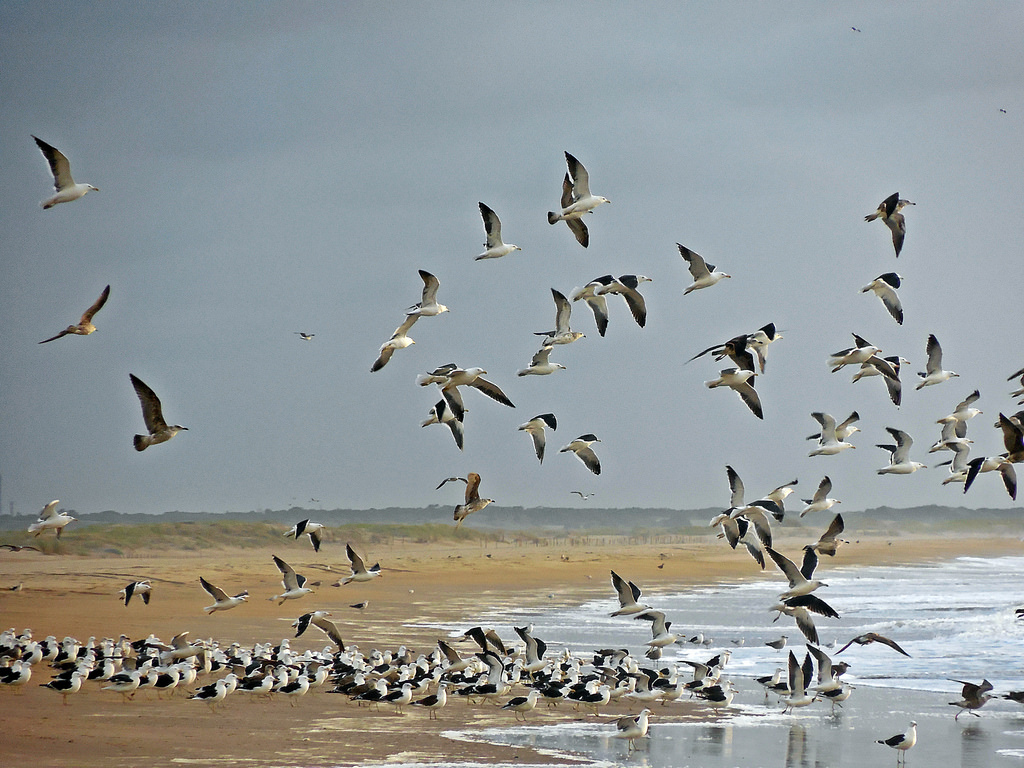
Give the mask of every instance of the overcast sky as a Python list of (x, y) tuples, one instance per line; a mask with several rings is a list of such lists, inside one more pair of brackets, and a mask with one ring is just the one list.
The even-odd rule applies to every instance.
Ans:
[[(1017, 411), (1006, 376), (1024, 365), (1022, 330), (1024, 15), (1018, 3), (774, 3), (55, 3), (10, 1), (0, 8), (0, 466), (3, 512), (33, 513), (54, 497), (79, 512), (241, 511), (295, 506), (356, 507), (455, 505), (462, 486), (433, 487), (445, 476), (481, 473), (481, 493), (506, 506), (575, 505), (574, 489), (597, 493), (589, 505), (690, 508), (728, 504), (725, 464), (736, 467), (751, 499), (797, 476), (805, 498), (828, 473), (845, 510), (925, 504), (1011, 507), (996, 476), (983, 475), (965, 498), (943, 468), (879, 477), (889, 425), (914, 435), (912, 458), (932, 465), (950, 453), (926, 455), (942, 417), (976, 387), (984, 413), (969, 425), (974, 457), (1003, 451), (996, 414)], [(571, 325), (588, 336), (550, 355), (569, 369), (547, 377), (517, 377), (554, 321), (551, 287), (566, 293), (605, 273), (647, 275), (648, 324), (641, 330), (614, 296), (608, 334), (600, 338), (587, 307), (575, 304)], [(771, 321), (784, 332), (756, 383), (765, 411), (759, 422), (732, 392), (704, 388), (724, 365), (688, 358), (706, 347)], [(518, 406), (512, 410), (469, 390), (464, 453), (445, 428), (420, 428), (439, 392), (416, 385), (416, 375), (448, 362), (482, 367)], [(902, 409), (891, 405), (878, 378), (851, 384), (852, 368), (831, 375), (826, 357), (851, 344), (851, 331), (911, 361)], [(559, 203), (566, 149), (588, 167), (593, 191), (612, 200), (589, 216), (589, 250), (544, 216)], [(437, 274), (449, 313), (414, 325), (414, 344), (373, 375), (369, 366), (422, 290), (418, 268)], [(129, 371), (156, 390), (168, 421), (190, 427), (170, 442), (137, 454), (131, 438), (144, 427)], [(862, 416), (855, 451), (808, 459), (814, 409), (844, 417), (855, 408)], [(76, 179), (102, 190), (44, 212), (51, 180), (32, 134), (67, 153)], [(886, 226), (863, 218), (896, 190), (909, 200), (906, 245), (897, 261)], [(506, 239), (524, 248), (502, 260), (474, 262), (484, 238), (478, 200), (498, 211)], [(684, 297), (690, 277), (674, 243), (682, 242), (734, 277)], [(898, 327), (863, 285), (894, 268), (902, 275), (905, 324)], [(928, 334), (936, 334), (958, 379), (915, 392)], [(76, 320), (109, 282), (112, 291), (93, 335), (37, 344)], [(518, 425), (547, 410), (559, 418), (542, 466)], [(599, 436), (600, 478), (559, 448), (587, 431)]]

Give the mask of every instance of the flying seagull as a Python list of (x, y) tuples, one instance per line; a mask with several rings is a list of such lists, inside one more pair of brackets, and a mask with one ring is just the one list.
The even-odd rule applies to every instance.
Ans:
[(448, 403), (443, 397), (429, 410), (429, 418), (422, 422), (421, 427), (425, 427), (435, 424), (444, 424), (448, 426), (459, 449), (463, 451), (464, 445), (464, 426), (462, 421), (456, 417)]
[(596, 291), (599, 295), (617, 294), (623, 297), (635, 321), (641, 328), (645, 326), (647, 313), (646, 304), (644, 298), (639, 292), (638, 287), (645, 282), (652, 282), (652, 279), (643, 275), (634, 275), (630, 274), (620, 276), (614, 280), (610, 280)]
[(620, 607), (609, 616), (629, 615), (644, 612), (651, 607), (638, 602), (642, 594), (641, 589), (631, 581), (627, 581), (613, 571), (610, 571), (612, 585), (616, 592)]
[(588, 170), (572, 155), (564, 152), (568, 170), (564, 178), (559, 213), (549, 211), (547, 215), (548, 222), (553, 225), (559, 221), (565, 221), (579, 243), (586, 248), (589, 244), (589, 231), (581, 219), (582, 215), (591, 211), (602, 204), (611, 202), (607, 198), (593, 195), (590, 190)]
[(438, 385), (454, 416), (461, 421), (466, 410), (458, 386), (469, 386), (474, 388), (496, 401), (509, 407), (515, 407), (500, 388), (482, 377), (488, 371), (479, 367), (462, 369), (452, 364), (447, 364), (428, 374), (418, 376), (417, 381), (422, 387), (433, 383)]
[(538, 375), (548, 375), (559, 370), (565, 370), (566, 366), (556, 363), (549, 362), (549, 356), (553, 347), (549, 346), (544, 346), (534, 354), (528, 367), (517, 371), (517, 376)]
[(408, 309), (406, 314), (422, 317), (436, 316), (449, 311), (448, 307), (437, 302), (436, 295), (440, 285), (439, 280), (430, 272), (420, 269), (419, 274), (424, 283), (424, 287), (422, 292), (421, 301)]
[(79, 199), (90, 191), (100, 191), (92, 185), (75, 183), (71, 175), (70, 164), (65, 155), (55, 148), (33, 135), (34, 140), (48, 162), (54, 181), (55, 194), (46, 200), (40, 202), (43, 208), (48, 209), (60, 203), (70, 202)]
[(347, 555), (350, 562), (351, 574), (340, 581), (338, 585), (343, 586), (353, 582), (364, 582), (372, 580), (373, 578), (381, 575), (381, 568), (378, 562), (368, 569), (365, 565), (363, 560), (353, 549), (348, 542), (346, 548)]
[(522, 250), (519, 246), (512, 244), (507, 244), (502, 241), (501, 234), (501, 223), (496, 213), (489, 207), (482, 202), (478, 202), (479, 208), (484, 224), (486, 239), (484, 245), (486, 250), (475, 258), (476, 260), (500, 258), (518, 250)]
[(868, 645), (872, 643), (880, 643), (889, 647), (905, 656), (909, 657), (911, 655), (901, 648), (895, 641), (874, 632), (868, 632), (852, 639), (836, 652), (836, 656), (854, 644), (862, 645)]
[(593, 312), (599, 335), (604, 337), (607, 329), (609, 316), (606, 297), (600, 290), (614, 282), (613, 276), (609, 274), (596, 278), (588, 283), (582, 288), (575, 291), (572, 296), (572, 301), (584, 300)]
[(905, 762), (906, 756), (906, 751), (915, 746), (917, 739), (916, 729), (917, 725), (916, 721), (911, 721), (909, 729), (904, 733), (898, 734), (883, 740), (876, 740), (876, 743), (885, 745), (897, 750), (897, 765), (901, 764), (901, 753), (902, 755), (902, 761)]
[(129, 374), (131, 381), (141, 404), (144, 421), (149, 435), (135, 434), (133, 443), (136, 450), (141, 452), (150, 446), (168, 441), (181, 431), (189, 429), (180, 425), (168, 425), (163, 417), (161, 402), (152, 389), (133, 374)]
[(151, 594), (151, 585), (149, 581), (133, 581), (120, 591), (119, 596), (124, 597), (125, 606), (128, 605), (133, 596), (137, 595), (143, 600), (144, 604), (149, 605)]
[(879, 445), (876, 446), (890, 452), (890, 462), (889, 466), (877, 470), (877, 474), (910, 474), (920, 469), (927, 468), (924, 464), (909, 460), (909, 451), (913, 443), (912, 437), (904, 431), (893, 428), (887, 426), (886, 430), (896, 441), (896, 445)]
[(926, 365), (926, 372), (919, 373), (921, 380), (915, 388), (919, 390), (926, 386), (934, 385), (944, 382), (953, 377), (959, 377), (959, 374), (952, 371), (942, 370), (942, 350), (939, 342), (934, 334), (930, 334), (927, 341), (926, 350), (928, 357)]
[(731, 275), (720, 271), (716, 271), (715, 265), (706, 263), (704, 259), (698, 254), (682, 245), (677, 243), (680, 254), (687, 263), (689, 271), (694, 281), (684, 292), (684, 296), (696, 290), (713, 286), (723, 279), (732, 277)]
[(519, 426), (517, 430), (527, 432), (532, 438), (535, 450), (538, 459), (542, 464), (544, 456), (546, 441), (545, 427), (553, 430), (557, 430), (557, 420), (553, 413), (545, 413), (534, 417), (529, 421)]
[(894, 272), (890, 272), (880, 275), (870, 283), (861, 289), (860, 293), (872, 292), (881, 300), (886, 309), (900, 326), (903, 322), (903, 309), (896, 290), (900, 288), (902, 279), (900, 275)]
[(297, 630), (295, 637), (301, 636), (306, 630), (311, 625), (316, 627), (326, 634), (332, 641), (336, 643), (341, 652), (345, 649), (341, 634), (337, 626), (331, 621), (325, 618), (332, 613), (322, 610), (318, 610), (300, 616), (291, 626)]
[(233, 596), (229, 596), (220, 588), (213, 585), (200, 576), (200, 583), (204, 590), (208, 592), (215, 600), (214, 604), (208, 606), (203, 609), (206, 613), (211, 614), (217, 611), (229, 610), (248, 600), (248, 591), (246, 590)]
[(301, 340), (308, 341), (312, 341), (316, 334), (315, 333), (299, 332), (293, 332), (296, 334), (301, 336)]
[[(844, 438), (860, 430), (852, 424), (859, 419), (859, 415), (855, 410), (849, 418), (840, 425), (836, 424), (834, 417), (827, 413), (819, 412), (812, 412), (811, 416), (821, 425), (821, 430), (818, 436), (819, 445), (808, 454), (809, 457), (820, 455), (835, 455), (847, 449), (856, 447), (850, 443), (846, 442)], [(807, 439), (813, 439), (816, 435), (812, 435)]]
[(375, 372), (380, 370), (389, 362), (395, 351), (406, 348), (416, 342), (407, 334), (419, 318), (420, 314), (410, 313), (395, 331), (390, 339), (380, 346), (378, 357), (372, 365), (370, 371)]
[(752, 370), (745, 370), (738, 368), (730, 368), (720, 371), (720, 378), (704, 383), (709, 388), (714, 388), (725, 386), (734, 390), (757, 418), (763, 419), (763, 411), (759, 397), (752, 384), (752, 380), (757, 374)]
[(544, 336), (543, 345), (548, 346), (559, 344), (568, 344), (586, 336), (582, 333), (572, 331), (569, 326), (571, 311), (571, 305), (566, 297), (553, 287), (551, 290), (556, 308), (555, 329), (551, 331), (537, 332), (533, 335)]
[(590, 446), (595, 442), (602, 442), (594, 434), (590, 433), (579, 436), (567, 445), (561, 448), (559, 452), (573, 452), (584, 464), (588, 469), (596, 475), (600, 475), (601, 471), (601, 467), (599, 459)]
[(454, 508), (453, 519), (456, 523), (456, 528), (460, 527), (465, 518), (474, 513), (482, 510), (495, 501), (492, 499), (479, 497), (479, 486), (482, 478), (478, 473), (470, 472), (465, 479), (466, 485), (464, 504), (458, 505)]
[(908, 200), (901, 199), (898, 192), (885, 199), (872, 214), (865, 216), (865, 221), (872, 221), (880, 217), (892, 233), (892, 239), (897, 259), (902, 249), (906, 231), (905, 219), (901, 211), (904, 207), (916, 204)]
[(286, 537), (291, 537), (297, 540), (304, 534), (308, 536), (315, 552), (319, 552), (322, 539), (322, 532), (326, 526), (317, 522), (313, 522), (309, 519), (305, 519), (295, 524), (293, 527), (283, 534)]
[(69, 334), (82, 335), (88, 335), (96, 331), (96, 327), (92, 324), (92, 318), (104, 305), (109, 297), (110, 287), (108, 284), (99, 297), (82, 315), (78, 324), (69, 326), (58, 334), (38, 343), (42, 344), (50, 342)]
[(861, 337), (854, 333), (855, 346), (832, 354), (829, 359), (828, 364), (832, 369), (832, 373), (836, 373), (846, 365), (855, 364), (862, 364), (882, 350), (871, 344)]
[(46, 530), (55, 530), (58, 540), (65, 526), (77, 520), (75, 518), (62, 512), (58, 513), (56, 509), (59, 500), (53, 500), (46, 505), (40, 513), (37, 521), (29, 526), (28, 533), (34, 533), (37, 537)]
[(806, 505), (805, 509), (800, 512), (800, 518), (809, 513), (823, 511), (830, 509), (836, 504), (841, 503), (838, 499), (829, 498), (828, 495), (832, 489), (832, 483), (829, 477), (825, 476), (820, 483), (812, 499), (803, 499)]
[(274, 554), (273, 561), (282, 574), (282, 584), (285, 590), (282, 594), (273, 596), (269, 600), (279, 600), (278, 605), (282, 605), (286, 600), (299, 598), (311, 593), (311, 589), (305, 586), (307, 580), (306, 577), (296, 573), (294, 569), (288, 564)]

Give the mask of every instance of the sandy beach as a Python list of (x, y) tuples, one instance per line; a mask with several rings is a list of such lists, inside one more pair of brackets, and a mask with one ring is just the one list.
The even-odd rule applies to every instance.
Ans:
[[(131, 557), (52, 556), (29, 552), (0, 552), (0, 586), (22, 585), (21, 591), (0, 591), (1, 627), (31, 628), (34, 637), (146, 637), (152, 633), (165, 641), (186, 630), (192, 639), (213, 638), (222, 644), (290, 641), (296, 651), (324, 648), (325, 637), (313, 631), (296, 640), (289, 624), (302, 613), (316, 609), (331, 611), (347, 642), (365, 651), (405, 646), (429, 654), (438, 638), (473, 626), (502, 607), (569, 606), (611, 594), (607, 571), (614, 568), (643, 586), (649, 594), (719, 581), (780, 578), (778, 573), (756, 571), (748, 559), (708, 536), (706, 541), (666, 540), (651, 544), (616, 536), (581, 538), (557, 546), (395, 541), (378, 545), (354, 543), (370, 563), (380, 560), (385, 576), (368, 583), (330, 586), (348, 572), (343, 544), (328, 541), (317, 556), (305, 542), (284, 541), (276, 548), (204, 550), (185, 553), (137, 552)], [(128, 702), (90, 682), (63, 707), (59, 695), (38, 685), (49, 680), (49, 670), (40, 664), (23, 692), (0, 690), (5, 733), (0, 749), (3, 764), (46, 766), (248, 766), (351, 765), (391, 761), (552, 763), (553, 758), (530, 749), (446, 738), (442, 732), (513, 725), (512, 715), (495, 707), (451, 703), (435, 722), (413, 707), (402, 717), (390, 711), (371, 712), (321, 688), (294, 702), (228, 699), (216, 713), (180, 692), (162, 699), (146, 690)], [(902, 538), (867, 536), (841, 550), (835, 564), (909, 563), (973, 555), (1020, 554), (1017, 538), (975, 536)], [(314, 595), (280, 605), (267, 599), (281, 589), (270, 555), (280, 555), (318, 586)], [(211, 601), (197, 584), (200, 575), (231, 593), (249, 589), (250, 602), (231, 611), (206, 616), (201, 609)], [(116, 594), (127, 582), (141, 577), (153, 581), (152, 603), (124, 605)], [(595, 719), (565, 707), (531, 713), (530, 725)], [(671, 718), (693, 715), (692, 704), (673, 707)], [(627, 704), (608, 708), (608, 716), (629, 711)], [(351, 609), (349, 604), (369, 599), (366, 611)], [(448, 626), (447, 633), (425, 625)]]

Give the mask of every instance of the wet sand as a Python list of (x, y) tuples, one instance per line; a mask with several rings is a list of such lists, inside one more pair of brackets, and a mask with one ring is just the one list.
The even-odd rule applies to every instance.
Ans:
[[(330, 610), (346, 641), (363, 649), (409, 647), (428, 654), (444, 632), (424, 625), (440, 625), (461, 632), (502, 607), (567, 606), (611, 594), (607, 571), (612, 568), (652, 591), (668, 591), (698, 584), (753, 578), (779, 579), (779, 574), (761, 574), (747, 557), (714, 540), (668, 539), (644, 546), (627, 537), (598, 536), (554, 546), (396, 542), (355, 546), (371, 564), (379, 559), (386, 575), (369, 583), (329, 586), (348, 572), (343, 543), (327, 541), (318, 556), (305, 542), (286, 542), (276, 548), (179, 553), (137, 552), (131, 557), (76, 557), (0, 551), (0, 586), (23, 585), (22, 591), (0, 591), (1, 627), (31, 628), (34, 637), (147, 637), (151, 632), (165, 641), (186, 630), (192, 639), (213, 638), (222, 644), (290, 641), (296, 651), (325, 648), (326, 638), (312, 630), (296, 640), (289, 624), (300, 614), (316, 609)], [(90, 682), (63, 707), (59, 695), (38, 685), (49, 680), (49, 670), (38, 665), (23, 692), (0, 690), (5, 734), (0, 743), (0, 762), (10, 765), (102, 767), (117, 766), (324, 766), (382, 762), (559, 762), (532, 749), (445, 737), (446, 730), (479, 733), (481, 729), (515, 725), (511, 714), (492, 706), (448, 705), (435, 723), (411, 707), (404, 716), (367, 710), (320, 688), (291, 705), (285, 700), (253, 701), (230, 697), (216, 712), (178, 692), (161, 700), (153, 691), (143, 691), (130, 703)], [(893, 539), (878, 535), (841, 549), (835, 563), (846, 565), (940, 560), (962, 555), (1020, 554), (1016, 539), (978, 537)], [(277, 554), (312, 581), (322, 581), (315, 594), (280, 606), (266, 599), (282, 590), (270, 554)], [(199, 574), (232, 594), (248, 588), (251, 601), (233, 610), (206, 616), (201, 609), (213, 601), (198, 586)], [(124, 606), (115, 594), (129, 581), (143, 578), (153, 581), (152, 603)], [(595, 721), (564, 706), (531, 714), (531, 725)], [(672, 718), (699, 717), (712, 729), (716, 720), (697, 705), (685, 703), (669, 709)], [(872, 765), (895, 760), (879, 746)], [(630, 710), (627, 704), (608, 708), (608, 717)], [(371, 603), (363, 612), (347, 607), (364, 599)], [(888, 729), (895, 733), (905, 725), (896, 715)]]

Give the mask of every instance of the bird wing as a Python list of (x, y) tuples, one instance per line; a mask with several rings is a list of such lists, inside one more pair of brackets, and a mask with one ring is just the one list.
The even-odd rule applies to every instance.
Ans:
[(595, 452), (588, 446), (584, 446), (575, 450), (576, 455), (580, 458), (587, 468), (596, 475), (600, 475), (601, 471), (601, 467), (599, 459)]
[(133, 374), (129, 374), (131, 381), (141, 404), (144, 421), (148, 430), (152, 434), (166, 428), (167, 424), (162, 415), (161, 402), (151, 388)]
[(881, 643), (910, 658), (910, 654), (903, 649), (893, 640), (876, 633), (871, 632), (867, 634), (871, 641)]
[(110, 287), (108, 284), (99, 297), (83, 314), (80, 320), (80, 324), (84, 325), (89, 323), (93, 317), (104, 305), (109, 297)]
[(798, 583), (804, 582), (806, 580), (793, 561), (770, 547), (766, 546), (765, 550), (790, 582), (791, 589)]
[(553, 288), (551, 290), (556, 308), (555, 329), (557, 333), (569, 332), (569, 322), (571, 311), (571, 305), (565, 296), (560, 292)]
[(809, 546), (804, 546), (804, 555), (800, 570), (801, 573), (805, 579), (810, 580), (813, 576), (814, 571), (818, 563), (818, 557), (813, 547)]
[(458, 477), (448, 477), (443, 480), (436, 486), (435, 490), (439, 489), (449, 482), (456, 481), (460, 481), (467, 482), (466, 478)]
[(422, 303), (426, 305), (435, 303), (436, 299), (436, 294), (439, 287), (439, 280), (433, 274), (421, 269), (419, 274), (424, 283), (422, 295)]
[(600, 336), (604, 336), (606, 332), (609, 318), (606, 297), (603, 295), (587, 296), (585, 300), (593, 312), (598, 330)]
[(818, 488), (812, 498), (812, 502), (816, 503), (824, 501), (828, 496), (832, 488), (832, 483), (829, 477), (825, 476), (820, 483)]
[(533, 355), (531, 362), (531, 366), (545, 365), (545, 366), (549, 364), (549, 357), (552, 347), (550, 346), (544, 346)]
[(417, 314), (411, 314), (406, 316), (405, 320), (401, 324), (394, 332), (390, 339), (394, 339), (407, 336), (408, 333), (412, 326), (416, 323), (420, 316)]
[(617, 292), (624, 298), (636, 322), (641, 328), (645, 326), (647, 312), (644, 297), (634, 288), (626, 285), (624, 289)]
[(344, 651), (344, 643), (339, 628), (331, 621), (323, 617), (313, 616), (311, 622), (328, 636), (332, 641), (338, 645), (340, 651)]
[(741, 479), (738, 474), (731, 466), (727, 465), (726, 468), (731, 492), (730, 505), (735, 508), (743, 507), (744, 503), (743, 499), (744, 495), (744, 486)]
[[(494, 400), (509, 407), (516, 407), (498, 386), (478, 376), (474, 381), (468, 384), (475, 388)], [(453, 407), (453, 413), (457, 412)]]
[(501, 224), (499, 219), (493, 210), (480, 201), (478, 204), (484, 224), (486, 236), (485, 246), (489, 249), (501, 244)]
[(56, 508), (59, 503), (59, 500), (54, 500), (46, 504), (39, 515), (39, 521), (47, 520), (57, 515)]
[(574, 218), (565, 220), (567, 225), (573, 234), (578, 243), (585, 248), (589, 246), (589, 230), (581, 218)]
[(353, 573), (365, 571), (365, 566), (361, 557), (352, 549), (351, 545), (347, 543), (346, 546), (347, 555), (350, 561), (351, 568)]
[(829, 526), (819, 539), (818, 543), (828, 542), (833, 540), (844, 531), (844, 523), (841, 514), (836, 514)]
[(33, 138), (49, 164), (51, 172), (54, 178), (54, 189), (58, 192), (75, 184), (70, 171), (70, 164), (66, 156), (54, 147), (34, 136)]
[(763, 412), (759, 396), (749, 380), (732, 387), (756, 417), (763, 420)]
[(893, 437), (897, 442), (896, 450), (893, 455), (893, 463), (900, 464), (905, 463), (908, 459), (909, 455), (909, 451), (914, 441), (909, 434), (901, 430), (887, 427), (886, 429)]
[(572, 155), (565, 151), (565, 156), (569, 174), (572, 178), (573, 184), (573, 192), (576, 199), (590, 196), (589, 179), (589, 174), (585, 167)]
[(200, 575), (200, 582), (202, 587), (218, 602), (223, 601), (228, 599), (228, 595), (220, 588), (215, 586), (208, 582)]
[(695, 252), (678, 243), (677, 244), (680, 254), (687, 262), (689, 271), (694, 281), (704, 278), (709, 277), (710, 272), (703, 258)]
[(283, 585), (286, 590), (291, 590), (296, 589), (301, 586), (298, 581), (299, 578), (293, 568), (285, 562), (276, 556), (273, 556), (274, 563), (283, 575)]
[(836, 423), (834, 417), (827, 413), (819, 412), (812, 412), (811, 416), (821, 424), (821, 442), (832, 442), (836, 441)]
[(465, 502), (467, 505), (479, 499), (479, 486), (481, 481), (481, 477), (478, 473), (472, 472), (467, 475), (466, 482)]
[(928, 358), (926, 365), (926, 370), (928, 374), (936, 373), (942, 370), (942, 352), (940, 344), (934, 334), (928, 336), (926, 347)]
[(787, 598), (784, 602), (787, 606), (794, 607), (798, 607), (829, 618), (840, 618), (838, 613), (828, 604), (820, 598), (812, 594)]
[(622, 607), (638, 602), (642, 593), (639, 587), (632, 583), (625, 580), (613, 571), (611, 571), (611, 579), (613, 587), (617, 593), (619, 602)]

